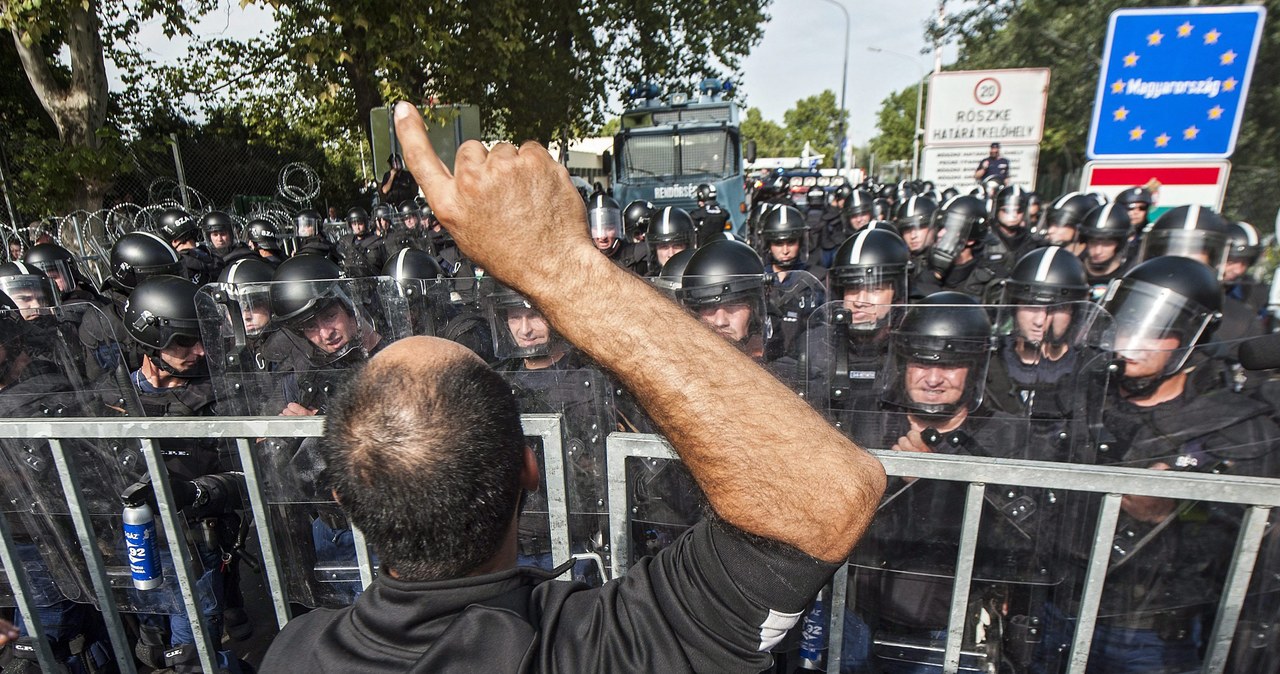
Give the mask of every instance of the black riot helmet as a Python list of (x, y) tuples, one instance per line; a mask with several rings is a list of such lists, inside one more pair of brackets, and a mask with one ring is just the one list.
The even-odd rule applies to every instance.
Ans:
[(854, 216), (870, 214), (872, 211), (872, 202), (875, 200), (871, 193), (866, 190), (859, 189), (853, 191), (845, 205), (845, 209), (849, 216)]
[(449, 276), (430, 253), (411, 248), (404, 248), (386, 262), (381, 275), (390, 277), (399, 282), (414, 280), (425, 280), (434, 281), (447, 279)]
[(918, 193), (916, 186), (909, 181), (903, 180), (898, 183), (893, 197), (890, 198), (896, 204), (901, 203), (914, 196)]
[(24, 262), (45, 273), (63, 297), (76, 289), (76, 285), (84, 281), (74, 256), (69, 250), (55, 243), (46, 243), (33, 246), (23, 257)]
[[(486, 296), (484, 302), (490, 322), (495, 356), (501, 359), (512, 358), (531, 358), (547, 356), (565, 347), (564, 342), (537, 308), (526, 298), (514, 290), (494, 283)], [(532, 324), (545, 328), (545, 335), (539, 335), (530, 328)]]
[(1147, 260), (1166, 255), (1173, 255), (1195, 259), (1213, 268), (1221, 279), (1228, 250), (1229, 227), (1224, 219), (1212, 210), (1198, 205), (1188, 205), (1175, 208), (1165, 212), (1147, 229), (1142, 239), (1140, 259)]
[(154, 233), (137, 231), (122, 235), (112, 247), (110, 257), (110, 275), (106, 281), (117, 289), (127, 292), (132, 290), (142, 281), (149, 277), (163, 274), (180, 275), (182, 268), (178, 254), (169, 243)]
[[(975, 410), (982, 402), (986, 371), (992, 346), (992, 327), (986, 311), (970, 296), (952, 291), (932, 293), (909, 308), (900, 324), (893, 332), (881, 397), (883, 403), (912, 413), (938, 417), (951, 417), (962, 409)], [(961, 389), (942, 388), (936, 392), (918, 390), (914, 370), (921, 368), (961, 368), (967, 368)]]
[(392, 205), (383, 203), (376, 206), (372, 214), (374, 221), (381, 220), (387, 221), (389, 227), (389, 225), (394, 222), (395, 216), (397, 211)]
[(900, 230), (913, 229), (931, 226), (933, 213), (937, 210), (937, 203), (930, 198), (916, 195), (900, 204), (895, 214), (894, 222)]
[(662, 208), (651, 221), (649, 225), (646, 240), (652, 243), (683, 243), (687, 245), (693, 245), (694, 225), (691, 216), (683, 209), (671, 206)]
[[(1008, 208), (1014, 209), (1020, 213), (1024, 211), (1027, 195), (1027, 191), (1019, 185), (1008, 185), (1001, 188), (997, 193), (994, 200), (994, 210), (998, 211)], [(993, 211), (992, 215), (996, 215)]]
[(202, 354), (198, 356), (198, 363), (188, 368), (177, 368), (164, 360), (161, 351), (174, 345), (190, 348), (202, 342), (196, 305), (197, 285), (185, 278), (171, 275), (157, 275), (140, 282), (124, 304), (123, 321), (126, 332), (142, 349), (154, 366), (172, 375), (182, 377), (195, 377), (204, 375), (207, 371)]
[(1097, 198), (1092, 195), (1076, 192), (1072, 192), (1062, 196), (1050, 206), (1045, 219), (1045, 228), (1060, 227), (1076, 229), (1088, 213), (1101, 204)]
[(682, 275), (682, 286), (678, 294), (680, 301), (687, 306), (696, 307), (728, 303), (743, 296), (762, 296), (765, 277), (764, 265), (758, 254), (749, 246), (739, 241), (726, 239), (712, 241), (697, 250), (690, 259)]
[(248, 239), (260, 248), (271, 251), (281, 251), (279, 229), (275, 224), (263, 219), (254, 219), (249, 222), (247, 228)]
[(358, 224), (363, 228), (361, 236), (369, 232), (369, 217), (368, 213), (364, 208), (358, 207), (353, 207), (347, 211), (345, 219), (348, 226), (352, 228), (354, 234), (354, 226)]
[(929, 264), (936, 270), (944, 273), (952, 268), (960, 255), (966, 247), (980, 243), (987, 233), (987, 206), (982, 200), (970, 195), (955, 196), (943, 204), (934, 214), (935, 241), (929, 256)]
[(234, 235), (236, 228), (236, 224), (233, 218), (227, 213), (222, 211), (214, 210), (207, 213), (202, 216), (199, 223), (200, 227), (207, 234), (211, 232), (223, 231), (230, 232)]
[(1250, 266), (1256, 263), (1260, 256), (1263, 248), (1258, 232), (1254, 226), (1247, 222), (1237, 221), (1228, 224), (1228, 249), (1227, 256), (1228, 260), (1240, 260)]
[(889, 317), (888, 305), (903, 303), (907, 297), (907, 275), (910, 258), (908, 246), (898, 235), (887, 230), (868, 227), (852, 235), (837, 249), (828, 272), (829, 296), (833, 301), (845, 300), (847, 305), (851, 303), (868, 303), (867, 320), (852, 320), (851, 329), (869, 331), (883, 327)]
[(343, 277), (341, 269), (326, 257), (312, 254), (304, 254), (286, 260), (275, 271), (271, 288), (271, 298), (272, 310), (275, 320), (290, 328), (296, 328), (314, 316), (316, 312), (332, 298), (338, 287), (337, 281)]
[(177, 208), (166, 208), (161, 211), (156, 219), (158, 231), (170, 242), (179, 242), (189, 239), (195, 239), (197, 234), (200, 230), (200, 221), (183, 209)]
[(437, 335), (437, 328), (447, 320), (446, 312), (450, 305), (450, 291), (449, 278), (434, 256), (429, 253), (411, 248), (404, 248), (386, 262), (381, 274), (395, 280), (401, 296), (408, 302), (408, 312), (413, 325), (414, 334)]
[(316, 210), (309, 209), (298, 212), (293, 218), (295, 235), (303, 239), (308, 239), (320, 235), (323, 221), (322, 215)]
[(699, 203), (714, 202), (717, 196), (717, 192), (716, 187), (710, 184), (705, 183), (698, 185), (695, 191), (695, 198)]
[(877, 198), (872, 201), (871, 210), (873, 220), (886, 220), (893, 217), (894, 209), (894, 203), (891, 199), (883, 198)]
[(624, 236), (621, 211), (619, 205), (611, 196), (604, 194), (596, 194), (591, 196), (587, 204), (589, 231), (592, 239), (612, 239), (609, 247), (603, 251), (607, 254), (611, 254), (618, 249)]
[(1049, 246), (1030, 251), (1021, 257), (1014, 266), (1008, 278), (1003, 281), (1002, 304), (1025, 305), (1051, 305), (1086, 300), (1090, 289), (1083, 264), (1079, 258), (1056, 246)]
[(888, 231), (896, 235), (901, 236), (901, 232), (896, 224), (890, 221), (884, 220), (873, 220), (863, 229), (876, 229)]
[(838, 186), (834, 191), (832, 196), (833, 200), (842, 201), (846, 201), (852, 197), (854, 189), (846, 183), (845, 183)]
[(30, 321), (39, 317), (41, 309), (49, 309), (57, 306), (59, 302), (59, 292), (44, 272), (32, 265), (18, 261), (0, 264), (0, 291), (9, 297), (22, 311), (23, 317)]
[(248, 257), (237, 260), (222, 269), (217, 282), (221, 283), (242, 285), (243, 284), (272, 282), (274, 275), (274, 271), (271, 265), (259, 258)]
[(652, 220), (657, 210), (651, 202), (644, 200), (635, 200), (630, 203), (623, 212), (623, 219), (628, 233), (632, 236), (646, 235), (648, 240), (648, 233), (652, 225)]
[(1118, 202), (1112, 202), (1092, 209), (1080, 222), (1077, 233), (1078, 238), (1083, 241), (1102, 239), (1121, 241), (1127, 240), (1132, 234), (1132, 227), (1122, 204)]
[(822, 187), (814, 186), (809, 189), (806, 194), (805, 201), (807, 208), (812, 209), (820, 209), (824, 208), (827, 202), (826, 192)]
[(954, 187), (948, 187), (942, 191), (941, 196), (942, 200), (944, 203), (954, 197), (960, 195), (960, 191)]
[(676, 292), (681, 288), (683, 274), (696, 249), (688, 248), (676, 253), (663, 264), (658, 276), (653, 278), (653, 284), (674, 299), (676, 298)]
[(800, 268), (805, 264), (809, 247), (808, 238), (808, 229), (804, 217), (797, 208), (789, 205), (783, 205), (770, 211), (765, 215), (761, 225), (760, 236), (766, 247), (788, 241), (795, 241), (798, 245), (795, 257), (786, 261), (781, 261), (771, 252), (770, 257), (773, 264), (784, 269)]
[(1120, 383), (1127, 392), (1140, 395), (1153, 391), (1159, 384), (1185, 367), (1193, 347), (1211, 335), (1221, 317), (1223, 297), (1217, 276), (1213, 270), (1197, 261), (1180, 256), (1162, 256), (1143, 261), (1121, 278), (1111, 281), (1101, 304), (1113, 318), (1116, 328), (1116, 354), (1126, 362)]
[[(723, 330), (722, 335), (741, 346), (747, 344), (752, 335), (760, 335), (765, 341), (772, 337), (770, 323), (765, 320), (765, 273), (763, 261), (749, 245), (735, 240), (724, 239), (713, 241), (699, 248), (690, 258), (681, 277), (681, 286), (675, 295), (682, 304), (698, 313), (705, 322), (716, 321), (723, 311), (726, 315), (731, 307), (746, 306), (750, 312), (742, 334), (732, 334)], [(715, 326), (719, 332), (722, 326)]]

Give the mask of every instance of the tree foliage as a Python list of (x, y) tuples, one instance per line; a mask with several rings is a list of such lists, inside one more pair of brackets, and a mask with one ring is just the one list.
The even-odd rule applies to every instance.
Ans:
[(740, 126), (744, 142), (754, 140), (757, 145), (758, 156), (775, 157), (800, 156), (807, 141), (815, 154), (824, 154), (823, 166), (834, 167), (843, 123), (847, 118), (838, 107), (835, 94), (830, 89), (823, 92), (797, 101), (795, 105), (784, 113), (784, 126), (763, 118), (759, 108), (749, 108)]
[(219, 38), (201, 43), (202, 65), (187, 74), (195, 91), (210, 91), (223, 81), (254, 81), (256, 91), (287, 92), (352, 128), (366, 131), (369, 109), (401, 99), (424, 103), (438, 101), (479, 105), (488, 131), (506, 138), (548, 141), (559, 136), (583, 136), (603, 123), (608, 93), (642, 80), (687, 87), (693, 79), (732, 72), (762, 34), (765, 0), (689, 3), (666, 0), (650, 3), (581, 2), (565, 0), (495, 0), (485, 3), (422, 0), (407, 3), (384, 0), (314, 0), (303, 3), (264, 0), (274, 11), (277, 27), (265, 38), (243, 42)]
[(877, 162), (902, 161), (909, 161), (913, 158), (915, 121), (919, 88), (915, 83), (908, 87), (891, 94), (883, 100), (877, 119), (878, 135), (871, 140), (870, 149), (876, 156)]

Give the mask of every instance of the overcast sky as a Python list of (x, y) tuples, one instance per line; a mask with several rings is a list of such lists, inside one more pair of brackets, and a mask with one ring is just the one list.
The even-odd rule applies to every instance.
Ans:
[[(841, 2), (850, 13), (850, 32), (847, 106), (850, 111), (849, 136), (859, 146), (875, 135), (876, 112), (885, 96), (917, 81), (921, 74), (932, 70), (933, 56), (922, 53), (924, 24), (936, 11), (938, 0), (775, 0), (767, 10), (771, 16), (762, 40), (743, 63), (744, 76), (739, 83), (747, 105), (760, 108), (764, 117), (782, 123), (784, 112), (800, 99), (831, 89), (839, 97), (845, 27), (844, 16), (832, 2)], [(204, 36), (223, 35), (245, 38), (262, 33), (271, 26), (270, 12), (253, 3), (242, 9), (238, 1), (230, 0), (203, 20), (194, 32)], [(143, 26), (138, 42), (161, 61), (170, 62), (185, 56), (186, 39), (171, 41), (164, 37), (156, 19)], [(877, 47), (897, 54), (869, 52), (867, 47)], [(944, 60), (952, 60), (955, 49), (944, 50)], [(112, 72), (112, 88), (123, 86)], [(611, 107), (619, 108), (616, 97)]]
[[(839, 102), (845, 30), (844, 14), (828, 0), (775, 0), (768, 9), (772, 19), (766, 26), (763, 39), (744, 62), (742, 87), (748, 107), (759, 107), (764, 117), (781, 123), (785, 112), (798, 100), (831, 88)], [(875, 134), (876, 115), (882, 100), (892, 92), (913, 84), (933, 69), (933, 55), (919, 53), (925, 48), (924, 23), (937, 12), (937, 0), (832, 0), (841, 2), (850, 14), (849, 61), (846, 102), (850, 112), (849, 137), (856, 146), (865, 143)], [(944, 49), (944, 62), (954, 59), (954, 49)], [(877, 47), (897, 54), (869, 52), (868, 47)]]

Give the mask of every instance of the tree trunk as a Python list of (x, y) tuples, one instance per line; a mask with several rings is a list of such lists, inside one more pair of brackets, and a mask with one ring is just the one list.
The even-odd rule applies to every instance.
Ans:
[[(99, 148), (98, 132), (105, 125), (108, 105), (108, 87), (100, 28), (97, 0), (68, 3), (69, 12), (65, 38), (69, 50), (72, 75), (69, 85), (62, 85), (54, 78), (49, 59), (40, 43), (23, 44), (18, 30), (11, 31), (23, 69), (39, 101), (54, 123), (61, 141), (66, 148), (93, 151)], [(97, 176), (76, 175), (79, 184), (74, 190), (72, 209), (99, 210), (108, 184)]]

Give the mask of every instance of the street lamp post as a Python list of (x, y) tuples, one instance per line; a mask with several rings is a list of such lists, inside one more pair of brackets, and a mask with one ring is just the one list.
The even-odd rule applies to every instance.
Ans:
[(914, 120), (912, 174), (913, 180), (919, 180), (919, 166), (921, 138), (924, 132), (920, 124), (922, 111), (924, 72), (916, 60), (905, 54), (876, 47), (867, 47), (872, 52), (893, 55), (909, 60), (917, 67), (920, 75), (918, 82), (916, 111)]
[(840, 144), (837, 150), (836, 167), (838, 171), (843, 168), (844, 153), (848, 143), (846, 127), (848, 112), (846, 106), (847, 74), (849, 55), (850, 28), (851, 26), (849, 13), (842, 3), (835, 0), (822, 0), (838, 7), (844, 15), (845, 21), (844, 57), (843, 59), (842, 80), (840, 102), (840, 108), (842, 115), (840, 122)]

